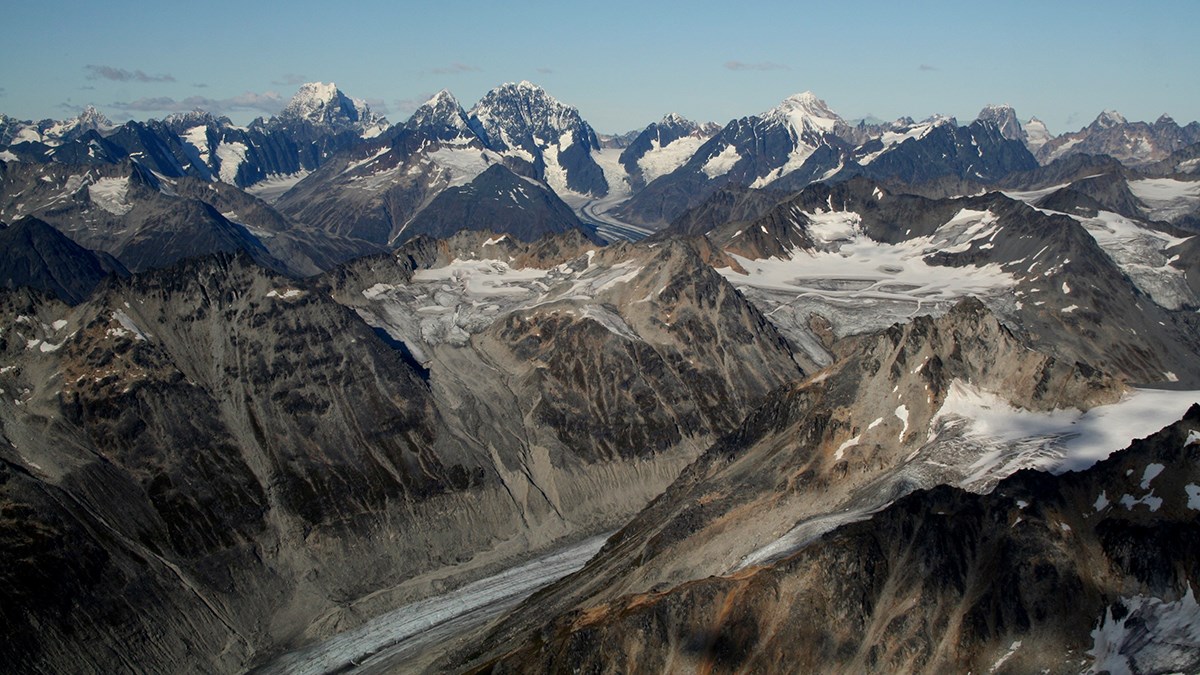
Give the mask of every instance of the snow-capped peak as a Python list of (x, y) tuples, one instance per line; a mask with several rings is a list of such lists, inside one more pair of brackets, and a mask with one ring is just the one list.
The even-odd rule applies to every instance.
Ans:
[(1023, 140), (1025, 133), (1012, 106), (1005, 104), (998, 105), (988, 104), (982, 109), (977, 117), (977, 121), (990, 123), (996, 126), (1004, 138), (1012, 140)]
[(280, 116), (299, 117), (316, 122), (325, 109), (332, 104), (339, 98), (345, 98), (334, 83), (311, 82), (303, 84), (298, 91), (280, 113)]
[(457, 98), (447, 89), (443, 88), (435, 94), (427, 101), (422, 105), (431, 107), (450, 106), (455, 106), (459, 105)]
[(108, 129), (114, 126), (112, 122), (102, 113), (97, 110), (94, 106), (88, 104), (77, 117), (78, 128), (85, 129)]
[(1169, 115), (1164, 113), (1156, 120), (1155, 125), (1175, 125), (1176, 123), (1174, 119)]
[(37, 140), (50, 145), (54, 145), (74, 139), (91, 130), (102, 132), (108, 131), (114, 127), (113, 123), (93, 106), (88, 105), (75, 118), (48, 123), (44, 122), (30, 128)]
[(788, 97), (777, 106), (762, 115), (765, 120), (785, 122), (796, 132), (798, 138), (806, 132), (826, 133), (834, 131), (835, 127), (845, 124), (844, 120), (830, 109), (825, 102), (809, 90)]
[(382, 117), (372, 113), (364, 101), (347, 97), (334, 83), (311, 82), (303, 84), (298, 91), (278, 115), (277, 120), (302, 120), (314, 125), (331, 127), (335, 129), (352, 129), (374, 133), (387, 123)]
[(663, 116), (659, 124), (665, 126), (687, 126), (694, 124), (676, 112), (672, 112)]
[(465, 112), (456, 97), (448, 89), (442, 89), (434, 95), (414, 112), (406, 124), (407, 128), (414, 129), (423, 128), (437, 132), (445, 128), (463, 130), (468, 127), (468, 120)]
[(1026, 134), (1025, 143), (1031, 152), (1035, 152), (1053, 138), (1044, 122), (1034, 116), (1022, 124)]
[(544, 143), (557, 144), (564, 133), (571, 133), (590, 147), (598, 149), (599, 143), (590, 127), (584, 122), (576, 108), (562, 103), (550, 95), (542, 88), (527, 81), (516, 83), (506, 83), (488, 92), (469, 112), (473, 125), (477, 122), (492, 147), (511, 147), (512, 143), (530, 143), (535, 138)]
[(1127, 123), (1127, 120), (1119, 113), (1113, 110), (1105, 110), (1096, 119), (1094, 124), (1102, 128), (1109, 128)]

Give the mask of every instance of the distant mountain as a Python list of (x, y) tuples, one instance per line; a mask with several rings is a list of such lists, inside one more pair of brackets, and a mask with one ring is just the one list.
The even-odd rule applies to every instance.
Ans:
[(1021, 140), (1009, 140), (992, 120), (978, 120), (967, 126), (958, 126), (952, 118), (940, 118), (890, 133), (855, 150), (853, 158), (862, 168), (861, 173), (880, 181), (894, 180), (906, 183), (919, 183), (949, 176), (992, 184), (1014, 172), (1029, 170), (1037, 167), (1037, 162)]
[[(791, 97), (762, 116), (735, 120), (706, 142), (678, 169), (650, 183), (619, 209), (620, 215), (636, 223), (660, 227), (700, 203), (715, 190), (728, 185), (796, 191), (814, 182), (846, 180), (856, 176), (866, 176), (878, 181), (912, 184), (948, 178), (991, 184), (1012, 173), (1036, 168), (1037, 163), (1021, 141), (1006, 139), (994, 119), (980, 120), (964, 127), (949, 117), (935, 117), (918, 123), (906, 118), (879, 127), (850, 126), (809, 92)], [(1008, 120), (999, 108), (990, 114), (1011, 129), (1016, 117)], [(852, 144), (858, 138), (867, 138), (859, 145)]]
[(631, 185), (637, 190), (661, 176), (670, 173), (686, 162), (705, 141), (720, 131), (720, 127), (712, 123), (700, 124), (686, 119), (672, 112), (664, 117), (659, 122), (653, 123), (637, 134), (620, 155), (619, 161), (626, 171)]
[(433, 138), (444, 141), (475, 138), (475, 133), (471, 130), (470, 121), (464, 109), (451, 92), (443, 89), (417, 109), (404, 125), (405, 129), (423, 132)]
[(332, 83), (304, 83), (281, 112), (266, 123), (268, 127), (285, 128), (299, 124), (307, 125), (333, 133), (348, 131), (353, 132), (366, 139), (382, 133), (388, 126), (384, 118), (372, 112), (364, 101), (349, 98)]
[(528, 162), (535, 177), (544, 180), (562, 195), (565, 191), (601, 196), (608, 192), (609, 187), (602, 171), (591, 154), (600, 150), (600, 143), (595, 133), (575, 108), (561, 103), (539, 87), (527, 81), (507, 83), (488, 92), (468, 113), (472, 128), (490, 150)]
[(38, 143), (51, 147), (77, 140), (91, 130), (102, 133), (110, 130), (114, 127), (113, 123), (95, 108), (89, 105), (84, 108), (77, 117), (60, 121), (46, 119), (38, 123), (20, 121), (5, 115), (0, 115), (0, 146), (4, 146), (22, 143)]
[(990, 121), (999, 131), (1004, 138), (1011, 140), (1026, 141), (1026, 134), (1012, 107), (1007, 105), (999, 105), (989, 104), (983, 108), (976, 118), (980, 121)]
[(596, 134), (602, 148), (609, 149), (622, 149), (626, 148), (640, 135), (641, 131), (636, 129), (620, 134)]
[[(851, 127), (810, 91), (790, 97), (765, 113), (732, 121), (698, 148), (679, 168), (654, 180), (627, 202), (619, 211), (621, 216), (637, 224), (660, 227), (668, 223), (686, 209), (699, 203), (714, 190), (725, 185), (744, 185), (757, 188), (765, 187), (795, 171), (809, 176), (814, 172), (805, 165), (820, 148), (848, 149), (848, 144), (838, 134), (851, 135)], [(826, 155), (820, 155), (813, 163), (820, 162)]]
[(1173, 119), (1164, 114), (1152, 124), (1144, 122), (1130, 122), (1116, 111), (1104, 111), (1091, 124), (1077, 132), (1067, 133), (1046, 142), (1037, 152), (1037, 159), (1043, 163), (1059, 158), (1081, 153), (1109, 155), (1127, 165), (1138, 167), (1164, 160), (1172, 153), (1200, 141), (1200, 122), (1193, 122), (1182, 128)]
[[(593, 155), (600, 150), (595, 134), (575, 109), (560, 103), (537, 86), (524, 82), (497, 87), (467, 113), (452, 94), (444, 89), (418, 108), (404, 126), (338, 155), (287, 193), (276, 205), (289, 217), (324, 230), (361, 238), (382, 245), (396, 245), (422, 231), (448, 235), (451, 227), (513, 234), (525, 238), (580, 225), (577, 217), (562, 211), (561, 196), (607, 193), (608, 185)], [(491, 170), (486, 180), (474, 181)], [(442, 198), (443, 191), (455, 190)]]
[(389, 127), (386, 120), (370, 111), (365, 103), (346, 97), (334, 84), (306, 83), (277, 116), (267, 120), (257, 119), (248, 127), (237, 127), (228, 120), (200, 111), (171, 115), (161, 121), (129, 122), (116, 128), (91, 107), (73, 121), (20, 126), (0, 125), (4, 137), (11, 137), (7, 143), (0, 142), (0, 159), (39, 163), (110, 164), (133, 158), (162, 175), (173, 178), (188, 176), (220, 181), (245, 188), (257, 187), (273, 196), (320, 166), (330, 155), (382, 134)]

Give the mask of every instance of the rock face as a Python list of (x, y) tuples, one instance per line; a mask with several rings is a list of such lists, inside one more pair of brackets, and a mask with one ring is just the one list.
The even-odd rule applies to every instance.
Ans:
[[(956, 442), (933, 432), (933, 422), (956, 381), (966, 381), (1022, 407), (1043, 410), (1063, 405), (1088, 405), (1116, 400), (1122, 388), (1114, 380), (1081, 364), (1064, 363), (1029, 350), (977, 301), (967, 301), (939, 320), (925, 317), (845, 345), (838, 361), (817, 376), (777, 391), (733, 433), (725, 436), (684, 471), (672, 486), (618, 533), (582, 571), (546, 591), (498, 626), (473, 656), (502, 654), (510, 640), (521, 641), (550, 615), (593, 609), (623, 596), (660, 592), (711, 575), (727, 575), (784, 553), (805, 540), (803, 523), (814, 537), (844, 522), (860, 519), (915, 489), (962, 481), (972, 474), (973, 455), (961, 455)], [(772, 544), (794, 529), (800, 532), (791, 546)]]
[(503, 154), (513, 154), (531, 165), (535, 177), (546, 180), (558, 191), (567, 190), (578, 193), (602, 196), (608, 192), (609, 187), (602, 171), (591, 154), (601, 148), (596, 134), (575, 109), (556, 100), (541, 88), (527, 81), (508, 83), (489, 91), (469, 112), (471, 127), (488, 147)]
[[(524, 672), (576, 668), (658, 672), (681, 668), (722, 672), (773, 669), (783, 662), (797, 669), (836, 672), (968, 672), (1191, 671), (1200, 667), (1195, 596), (1200, 556), (1194, 493), (1200, 449), (1200, 406), (1194, 406), (1184, 419), (1086, 471), (1058, 476), (1026, 471), (1004, 481), (988, 496), (943, 487), (905, 497), (865, 522), (848, 525), (818, 539), (779, 563), (726, 577), (696, 580), (666, 592), (633, 595), (561, 616), (541, 629), (537, 639), (489, 664), (489, 672)], [(1148, 505), (1129, 496), (1156, 495)]]
[[(202, 259), (108, 284), (77, 308), (20, 292), (0, 295), (0, 359), (0, 429), (3, 577), (0, 587), (10, 637), (0, 652), (17, 669), (110, 672), (123, 666), (233, 672), (267, 661), (278, 651), (349, 626), (403, 602), (426, 597), (564, 540), (612, 529), (659, 492), (702, 448), (730, 429), (768, 392), (802, 374), (782, 336), (706, 263), (703, 250), (682, 241), (654, 248), (601, 249), (576, 232), (531, 244), (468, 232), (441, 244), (418, 238), (394, 256), (363, 259), (310, 287), (265, 271), (243, 256)], [(480, 278), (470, 279), (472, 260), (484, 265)]]
[[(312, 616), (397, 575), (409, 575), (431, 562), (406, 544), (388, 543), (372, 534), (390, 517), (418, 528), (420, 505), (481, 481), (479, 465), (449, 445), (439, 446), (437, 419), (424, 384), (396, 353), (344, 308), (243, 261), (225, 258), (201, 262), (119, 283), (68, 314), (56, 306), (6, 299), (4, 324), (17, 333), (34, 330), (12, 319), (17, 312), (53, 325), (51, 334), (39, 335), (51, 349), (31, 350), (7, 338), (3, 389), (22, 392), (16, 402), (4, 401), (4, 502), (22, 517), (4, 520), (5, 606), (10, 634), (4, 656), (20, 668), (107, 672), (123, 663), (143, 668), (238, 669), (261, 648), (300, 635)], [(344, 561), (346, 546), (359, 549), (354, 561)], [(71, 645), (90, 645), (85, 655)]]

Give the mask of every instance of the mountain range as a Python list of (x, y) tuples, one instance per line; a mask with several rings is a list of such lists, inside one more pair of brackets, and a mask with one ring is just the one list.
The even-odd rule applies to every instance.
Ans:
[(306, 83), (278, 115), (242, 126), (201, 111), (115, 125), (94, 109), (63, 122), (0, 119), (0, 604), (0, 658), (17, 672), (739, 672), (789, 670), (829, 672), (1193, 672), (1200, 668), (1200, 560), (1195, 513), (1200, 506), (1200, 123), (1130, 122), (1109, 111), (1080, 131), (1056, 136), (1004, 105), (989, 105), (968, 125), (951, 118), (846, 121), (810, 91), (721, 126), (668, 114), (634, 133), (598, 135), (579, 111), (527, 81), (497, 86), (468, 109), (444, 89), (395, 125), (330, 84)]

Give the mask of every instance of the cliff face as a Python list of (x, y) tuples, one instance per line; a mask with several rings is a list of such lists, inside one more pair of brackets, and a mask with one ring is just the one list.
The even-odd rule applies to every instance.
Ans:
[[(861, 520), (914, 490), (953, 483), (981, 492), (1021, 466), (1037, 466), (1040, 452), (1008, 454), (982, 471), (979, 461), (990, 449), (972, 446), (954, 424), (946, 424), (946, 408), (963, 382), (1000, 396), (997, 405), (1015, 405), (1028, 410), (1047, 410), (1066, 405), (1087, 406), (1115, 401), (1123, 388), (1118, 382), (1082, 364), (1064, 363), (1030, 350), (977, 301), (966, 301), (940, 319), (921, 317), (878, 334), (844, 342), (835, 364), (805, 380), (777, 390), (736, 429), (709, 448), (660, 496), (607, 542), (604, 549), (579, 573), (549, 588), (498, 625), (476, 649), (456, 657), (475, 665), (529, 640), (545, 623), (545, 617), (583, 613), (647, 594), (674, 593), (712, 575), (741, 579), (742, 571), (788, 557), (819, 536), (844, 524)], [(452, 659), (442, 665), (458, 667)]]
[[(4, 618), (11, 630), (2, 655), (20, 668), (107, 672), (118, 669), (233, 671), (261, 663), (282, 650), (354, 625), (383, 610), (451, 588), (563, 541), (610, 529), (648, 502), (716, 436), (732, 428), (763, 394), (802, 374), (781, 336), (687, 245), (598, 251), (578, 234), (534, 244), (484, 244), (472, 235), (447, 242), (416, 241), (394, 257), (367, 259), (309, 285), (264, 270), (243, 256), (218, 256), (107, 283), (76, 308), (22, 291), (2, 295), (0, 349), (0, 483)], [(538, 277), (526, 296), (503, 291), (481, 306), (462, 259), (500, 245), (515, 274)], [(617, 311), (631, 295), (647, 298), (645, 310)], [(658, 323), (664, 312), (678, 318), (671, 326)]]

